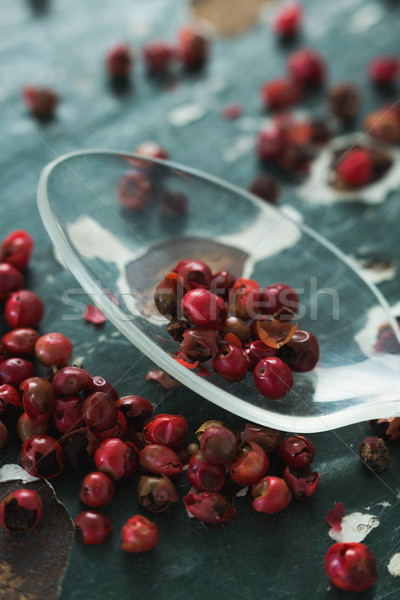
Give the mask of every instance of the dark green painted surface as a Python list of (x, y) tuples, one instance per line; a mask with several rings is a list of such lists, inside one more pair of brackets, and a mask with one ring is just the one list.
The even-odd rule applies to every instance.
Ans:
[[(126, 39), (138, 49), (145, 39), (162, 35), (172, 38), (175, 28), (186, 19), (186, 4), (175, 0), (123, 0), (39, 1), (2, 0), (0, 24), (0, 78), (1, 166), (0, 235), (20, 226), (32, 231), (37, 245), (27, 282), (47, 303), (42, 331), (59, 330), (69, 334), (75, 345), (75, 357), (84, 357), (84, 366), (93, 374), (102, 374), (116, 386), (120, 394), (134, 393), (148, 397), (160, 412), (181, 412), (189, 417), (191, 431), (206, 418), (218, 417), (241, 429), (243, 422), (182, 388), (168, 393), (144, 381), (151, 364), (107, 323), (103, 330), (62, 317), (72, 312), (61, 300), (64, 290), (77, 287), (73, 277), (54, 260), (51, 246), (36, 209), (35, 194), (40, 170), (55, 156), (80, 148), (100, 147), (130, 150), (145, 138), (155, 139), (167, 147), (174, 160), (208, 171), (245, 187), (259, 169), (251, 150), (234, 162), (225, 162), (224, 153), (242, 137), (251, 136), (258, 128), (261, 116), (257, 89), (264, 80), (282, 73), (288, 49), (279, 49), (263, 25), (235, 39), (215, 42), (212, 62), (203, 74), (183, 78), (177, 75), (175, 87), (149, 81), (138, 63), (131, 93), (119, 99), (108, 88), (102, 64), (105, 49), (113, 42)], [(320, 487), (314, 500), (294, 503), (284, 512), (271, 517), (253, 512), (248, 498), (237, 498), (238, 518), (222, 532), (215, 532), (188, 518), (181, 504), (154, 518), (160, 527), (160, 543), (154, 552), (140, 556), (125, 555), (119, 548), (119, 530), (126, 519), (138, 511), (134, 481), (118, 488), (113, 504), (107, 510), (115, 525), (114, 535), (99, 549), (74, 545), (62, 592), (63, 600), (114, 598), (145, 598), (161, 600), (213, 597), (249, 600), (263, 598), (318, 600), (345, 597), (329, 587), (323, 572), (323, 556), (331, 543), (324, 515), (341, 500), (348, 511), (372, 512), (382, 521), (365, 539), (378, 558), (380, 577), (375, 588), (356, 597), (394, 600), (399, 597), (400, 581), (387, 572), (387, 562), (400, 548), (398, 531), (400, 450), (394, 446), (389, 468), (378, 478), (361, 467), (356, 452), (360, 440), (370, 432), (366, 423), (311, 437), (317, 448), (316, 466), (322, 473)], [(358, 82), (366, 93), (363, 112), (389, 98), (367, 86), (364, 66), (371, 55), (398, 51), (399, 2), (305, 1), (307, 24), (302, 41), (319, 49), (330, 61), (331, 81), (346, 79)], [(329, 210), (302, 202), (295, 205), (308, 222), (348, 252), (373, 259), (399, 259), (398, 243), (399, 193), (394, 193), (379, 207), (366, 207), (362, 203), (340, 204)], [(64, 97), (56, 121), (45, 127), (37, 124), (26, 114), (20, 95), (20, 87), (27, 82), (51, 85)], [(198, 103), (205, 107), (205, 117), (184, 127), (173, 127), (166, 117), (173, 109), (187, 103)], [(67, 475), (53, 484), (73, 517), (82, 509), (77, 498), (79, 477)], [(228, 101), (242, 101), (246, 118), (228, 123), (220, 117), (221, 106)], [(398, 277), (380, 286), (392, 304), (399, 300)], [(377, 23), (356, 35), (353, 31), (356, 12), (358, 21), (378, 14)], [(293, 184), (287, 183), (281, 203), (297, 202)], [(320, 108), (321, 95), (310, 96), (304, 106)], [(1, 463), (17, 459), (13, 449), (2, 452)], [(179, 485), (182, 492), (188, 488), (183, 480)], [(35, 5), (49, 9), (35, 12)]]

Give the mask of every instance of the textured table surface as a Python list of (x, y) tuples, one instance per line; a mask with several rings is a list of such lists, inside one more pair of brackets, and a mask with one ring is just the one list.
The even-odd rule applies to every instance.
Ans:
[[(57, 156), (80, 148), (117, 148), (132, 151), (143, 139), (154, 139), (167, 148), (172, 159), (219, 176), (245, 188), (260, 169), (253, 152), (254, 136), (265, 118), (260, 109), (258, 89), (265, 80), (282, 74), (289, 48), (279, 48), (264, 21), (239, 36), (214, 40), (211, 62), (202, 74), (155, 82), (146, 77), (140, 59), (134, 71), (132, 89), (120, 98), (110, 90), (103, 68), (104, 51), (116, 41), (127, 40), (138, 51), (146, 40), (160, 36), (173, 39), (175, 30), (189, 18), (186, 4), (180, 0), (44, 1), (2, 0), (0, 23), (0, 182), (0, 237), (19, 226), (30, 230), (37, 244), (26, 283), (44, 299), (47, 309), (41, 327), (43, 331), (63, 330), (75, 343), (75, 359), (82, 359), (87, 371), (105, 376), (122, 395), (133, 393), (149, 398), (160, 412), (184, 413), (188, 418), (191, 432), (205, 419), (218, 417), (240, 430), (245, 423), (181, 387), (168, 392), (144, 380), (152, 364), (115, 331), (109, 322), (101, 331), (79, 320), (64, 322), (63, 290), (78, 287), (72, 275), (58, 264), (36, 208), (36, 187), (42, 167)], [(400, 547), (398, 531), (400, 449), (393, 446), (389, 468), (378, 478), (361, 467), (356, 456), (359, 442), (371, 431), (366, 423), (310, 437), (317, 447), (316, 468), (322, 472), (320, 487), (312, 501), (292, 503), (288, 510), (273, 516), (254, 513), (247, 498), (237, 498), (237, 519), (220, 533), (188, 519), (181, 504), (154, 518), (160, 528), (160, 542), (155, 551), (137, 557), (120, 551), (119, 530), (127, 518), (140, 510), (136, 498), (136, 480), (119, 487), (112, 505), (104, 511), (111, 516), (116, 531), (103, 546), (92, 548), (74, 543), (61, 594), (63, 600), (140, 597), (155, 600), (201, 599), (208, 596), (233, 599), (267, 598), (316, 600), (341, 598), (343, 594), (330, 587), (323, 571), (323, 557), (332, 542), (324, 516), (335, 502), (343, 502), (348, 513), (363, 512), (366, 526), (373, 515), (381, 521), (365, 538), (378, 560), (380, 576), (376, 587), (356, 597), (394, 600), (399, 597), (400, 579), (390, 574), (386, 566)], [(338, 0), (334, 2), (305, 0), (306, 24), (300, 43), (316, 47), (329, 61), (329, 81), (349, 80), (359, 84), (365, 96), (361, 115), (392, 98), (369, 87), (364, 67), (373, 54), (398, 52), (400, 3), (393, 1)], [(297, 182), (285, 181), (280, 204), (293, 206), (306, 222), (356, 258), (388, 264), (379, 286), (393, 306), (399, 299), (398, 263), (400, 255), (398, 240), (399, 192), (393, 192), (374, 206), (361, 201), (326, 206), (297, 195)], [(56, 121), (44, 126), (37, 123), (26, 113), (21, 97), (21, 88), (26, 82), (54, 87), (63, 96)], [(53, 482), (57, 493), (74, 518), (82, 509), (78, 499), (79, 478), (70, 473)], [(220, 110), (226, 102), (241, 102), (245, 114), (236, 121), (223, 121)], [(322, 105), (323, 93), (310, 96), (302, 106), (325, 115)], [(12, 447), (0, 453), (1, 464), (17, 460), (17, 452)], [(179, 491), (184, 492), (188, 486), (182, 482)]]

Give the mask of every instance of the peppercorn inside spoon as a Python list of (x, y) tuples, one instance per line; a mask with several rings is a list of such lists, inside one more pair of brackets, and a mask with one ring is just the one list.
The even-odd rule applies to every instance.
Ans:
[[(68, 154), (47, 165), (41, 175), (38, 190), (38, 205), (42, 219), (57, 252), (83, 288), (112, 323), (139, 349), (173, 377), (208, 400), (250, 421), (288, 431), (314, 432), (328, 430), (359, 421), (400, 415), (400, 339), (397, 324), (379, 290), (365, 278), (349, 258), (317, 233), (249, 193), (216, 178), (174, 163), (115, 151), (92, 150)], [(208, 266), (213, 274), (226, 269), (237, 281), (239, 277), (258, 282), (261, 291), (276, 283), (283, 283), (296, 291), (298, 301), (285, 326), (286, 343), (279, 331), (279, 322), (284, 322), (281, 311), (267, 318), (274, 321), (274, 332), (267, 323), (267, 337), (279, 360), (292, 365), (294, 386), (278, 400), (267, 396), (270, 386), (255, 385), (256, 378), (250, 371), (239, 381), (228, 380), (212, 369), (212, 361), (199, 364), (182, 359), (179, 343), (166, 330), (172, 315), (160, 314), (154, 299), (155, 288), (173, 271), (172, 279), (177, 278), (176, 265), (183, 260), (200, 261)], [(319, 342), (319, 361), (313, 369), (303, 373), (293, 368), (293, 344), (289, 341), (297, 326), (298, 330), (312, 333)], [(219, 347), (227, 347), (228, 342), (218, 329), (217, 336)], [(252, 314), (249, 322), (257, 321), (258, 314)]]

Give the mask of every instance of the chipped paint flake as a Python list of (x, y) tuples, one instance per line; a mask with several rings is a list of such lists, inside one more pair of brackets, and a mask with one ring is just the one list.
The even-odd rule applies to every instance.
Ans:
[(196, 103), (188, 103), (177, 107), (172, 110), (168, 113), (168, 120), (170, 124), (176, 127), (181, 127), (197, 121), (204, 117), (206, 111), (205, 107), (200, 104)]
[(400, 553), (395, 553), (391, 558), (387, 566), (387, 568), (389, 572), (392, 576), (396, 577), (400, 575)]
[(342, 521), (342, 528), (340, 531), (336, 531), (331, 528), (329, 531), (329, 536), (337, 542), (362, 542), (372, 529), (376, 528), (381, 523), (377, 516), (368, 513), (364, 514), (360, 512), (355, 512), (343, 516)]

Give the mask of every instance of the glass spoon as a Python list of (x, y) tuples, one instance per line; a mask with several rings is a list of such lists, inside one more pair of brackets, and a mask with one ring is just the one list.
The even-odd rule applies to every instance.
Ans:
[[(287, 431), (318, 432), (373, 418), (400, 416), (400, 361), (396, 351), (400, 344), (398, 327), (383, 296), (373, 284), (366, 280), (350, 259), (316, 232), (286, 216), (269, 204), (226, 182), (181, 165), (115, 151), (92, 150), (76, 152), (63, 156), (46, 166), (41, 175), (38, 190), (38, 205), (43, 222), (58, 253), (86, 292), (120, 331), (163, 370), (208, 400), (250, 421)], [(172, 358), (179, 346), (166, 331), (168, 320), (157, 312), (153, 299), (155, 287), (180, 260), (189, 258), (205, 261), (214, 273), (225, 268), (235, 275), (256, 279), (262, 287), (281, 281), (296, 289), (299, 297), (298, 328), (313, 332), (320, 345), (320, 361), (309, 373), (295, 373), (293, 390), (280, 400), (271, 400), (259, 395), (250, 372), (241, 383), (228, 383), (214, 373), (204, 378)], [(377, 344), (379, 329), (382, 325), (393, 346), (385, 351), (385, 344)]]

